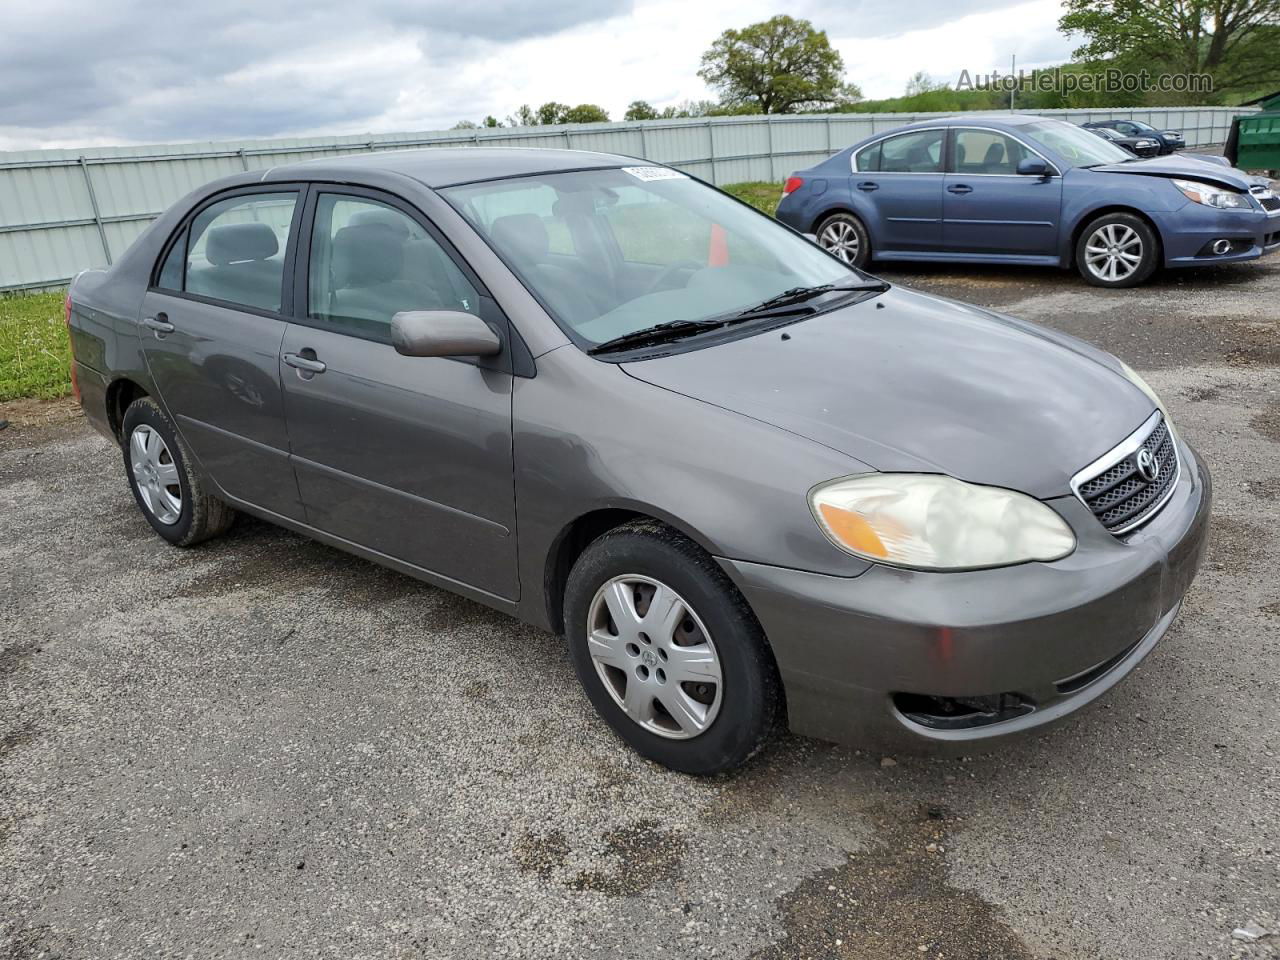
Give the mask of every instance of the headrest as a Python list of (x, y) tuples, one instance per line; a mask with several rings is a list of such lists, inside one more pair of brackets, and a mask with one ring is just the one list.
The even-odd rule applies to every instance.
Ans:
[(374, 208), (360, 211), (352, 215), (349, 221), (350, 226), (377, 226), (391, 231), (401, 238), (407, 239), (410, 233), (409, 228), (403, 216), (391, 210)]
[(364, 287), (390, 282), (400, 278), (403, 266), (403, 250), (401, 238), (381, 224), (356, 224), (339, 229), (334, 236), (332, 270), (336, 288)]
[(545, 225), (540, 217), (531, 213), (509, 215), (497, 218), (493, 223), (491, 229), (491, 236), (495, 244), (504, 251), (535, 262), (541, 262), (549, 251), (549, 238)]
[(267, 260), (278, 252), (278, 242), (275, 233), (269, 225), (259, 222), (250, 222), (213, 226), (207, 231), (206, 256), (210, 263), (221, 266), (239, 262)]
[(984, 161), (984, 165), (993, 165), (1002, 162), (1004, 158), (1005, 148), (1002, 141), (994, 141), (988, 147), (985, 154)]

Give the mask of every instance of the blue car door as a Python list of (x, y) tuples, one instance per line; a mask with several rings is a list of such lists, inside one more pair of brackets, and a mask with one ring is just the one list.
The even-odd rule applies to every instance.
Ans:
[(949, 253), (998, 254), (1025, 256), (1057, 256), (1063, 180), (1051, 169), (1050, 176), (1020, 175), (1016, 172), (1021, 159), (1037, 156), (1021, 142), (999, 131), (982, 128), (956, 128), (953, 132), (951, 158), (942, 196), (942, 248)]
[(857, 205), (870, 211), (867, 224), (873, 247), (880, 256), (892, 256), (893, 252), (934, 251), (941, 246), (944, 127), (910, 132), (888, 138), (858, 152), (851, 182), (854, 197), (861, 194), (865, 202)]

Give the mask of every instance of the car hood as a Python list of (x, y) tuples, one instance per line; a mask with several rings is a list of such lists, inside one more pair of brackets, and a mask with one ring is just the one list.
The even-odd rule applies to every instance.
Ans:
[(1069, 493), (1069, 477), (1122, 441), (1148, 418), (1154, 407), (1145, 394), (1119, 373), (1115, 359), (1073, 338), (959, 303), (895, 287), (886, 294), (775, 330), (674, 355), (624, 363), (622, 369), (637, 379), (768, 423), (840, 451), (880, 471), (941, 472), (967, 481), (1009, 487), (1044, 499)]
[(1152, 176), (1172, 178), (1187, 178), (1219, 184), (1242, 191), (1246, 191), (1260, 179), (1236, 169), (1177, 155), (1172, 155), (1097, 166), (1087, 168), (1095, 172)]

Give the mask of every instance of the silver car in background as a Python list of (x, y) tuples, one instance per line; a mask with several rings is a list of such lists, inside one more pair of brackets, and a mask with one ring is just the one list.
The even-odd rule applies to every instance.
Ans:
[(1202, 558), (1210, 500), (1210, 475), (1143, 380), (1112, 356), (1065, 335), (953, 301), (891, 286), (847, 265), (766, 216), (679, 171), (620, 156), (545, 150), (432, 149), (318, 161), (233, 176), (199, 189), (161, 216), (112, 269), (81, 274), (67, 297), (77, 384), (88, 419), (120, 449), (141, 514), (170, 544), (190, 546), (226, 530), (238, 511), (263, 518), (564, 635), (586, 693), (604, 720), (642, 754), (678, 770), (709, 775), (743, 763), (781, 722), (802, 734), (851, 743), (965, 744), (1037, 729), (1096, 698), (1130, 672), (1167, 631)]

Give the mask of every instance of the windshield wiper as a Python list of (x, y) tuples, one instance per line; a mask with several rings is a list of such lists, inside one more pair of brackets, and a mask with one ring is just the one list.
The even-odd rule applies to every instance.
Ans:
[(670, 321), (627, 333), (603, 342), (589, 349), (588, 353), (593, 355), (637, 347), (647, 346), (670, 342), (723, 326), (727, 323), (722, 319), (698, 320), (700, 321), (682, 320)]
[(762, 302), (735, 315), (735, 319), (747, 319), (758, 316), (768, 315), (779, 308), (801, 304), (827, 293), (858, 292), (886, 292), (891, 285), (883, 281), (871, 281), (854, 284), (838, 284), (832, 283), (813, 286), (792, 288)]
[(804, 305), (806, 301), (826, 293), (837, 292), (884, 292), (891, 286), (882, 280), (865, 283), (844, 285), (832, 284), (792, 288), (748, 309), (730, 315), (699, 320), (678, 320), (661, 323), (624, 334), (589, 348), (588, 353), (594, 355), (672, 342), (702, 333), (731, 326), (761, 317), (775, 317), (804, 312), (811, 312), (814, 308)]

